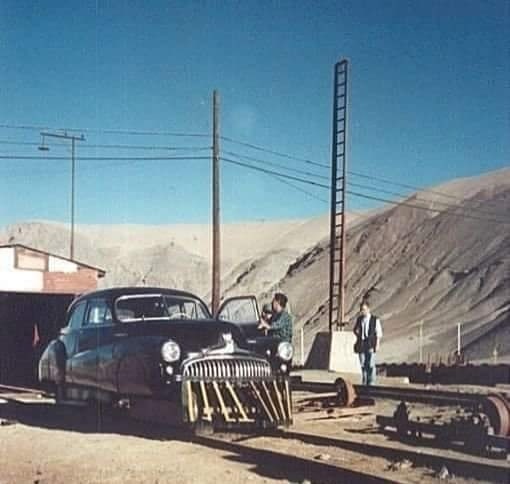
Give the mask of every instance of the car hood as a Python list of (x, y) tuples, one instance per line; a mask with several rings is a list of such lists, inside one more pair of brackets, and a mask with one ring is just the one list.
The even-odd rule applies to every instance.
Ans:
[(223, 335), (229, 333), (231, 334), (237, 348), (244, 349), (248, 346), (245, 339), (238, 328), (233, 324), (226, 322), (214, 320), (167, 320), (164, 319), (139, 322), (122, 323), (122, 331), (126, 333), (130, 337), (149, 337), (151, 336), (171, 339), (179, 344), (183, 353), (198, 352), (208, 349), (212, 349), (225, 346)]

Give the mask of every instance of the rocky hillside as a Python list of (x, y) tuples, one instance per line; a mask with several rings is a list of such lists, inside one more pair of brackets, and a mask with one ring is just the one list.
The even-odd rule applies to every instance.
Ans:
[[(407, 201), (411, 204), (422, 205), (442, 212), (431, 212), (404, 206), (391, 207), (352, 226), (348, 232), (348, 266), (347, 299), (349, 319), (354, 319), (360, 297), (369, 292), (376, 313), (384, 322), (384, 340), (380, 357), (387, 361), (417, 360), (419, 326), (422, 321), (426, 355), (433, 360), (442, 356), (444, 361), (455, 347), (457, 323), (462, 323), (462, 336), (467, 355), (472, 360), (491, 359), (496, 350), (499, 359), (510, 359), (510, 170), (506, 169), (477, 178), (460, 180), (441, 186), (437, 190), (465, 200), (445, 199), (428, 193), (417, 193)], [(304, 327), (306, 347), (309, 348), (317, 331), (327, 329), (328, 243), (324, 240), (302, 256), (299, 261), (292, 265), (278, 285), (292, 300), (298, 328)]]
[[(75, 240), (75, 258), (82, 262), (104, 268), (108, 274), (100, 283), (106, 287), (122, 285), (149, 285), (175, 287), (191, 291), (207, 299), (209, 293), (211, 277), (210, 262), (210, 227), (206, 225), (184, 225), (166, 226), (120, 225), (104, 226), (78, 225)], [(296, 258), (328, 234), (328, 220), (326, 216), (310, 220), (272, 221), (229, 224), (222, 225), (222, 271), (224, 275), (223, 287), (226, 294), (230, 294), (233, 287), (254, 294), (259, 294), (279, 281), (285, 275), (287, 268)], [(69, 253), (69, 230), (66, 224), (36, 221), (20, 223), (0, 229), (0, 243), (21, 243), (67, 257)], [(251, 274), (255, 268), (256, 278)]]

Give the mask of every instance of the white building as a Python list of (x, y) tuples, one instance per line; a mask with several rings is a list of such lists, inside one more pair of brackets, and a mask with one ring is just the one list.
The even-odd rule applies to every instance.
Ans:
[(56, 255), (20, 244), (12, 244), (10, 245), (0, 245), (0, 291), (19, 292), (32, 292), (76, 294), (96, 289), (98, 279), (104, 277), (105, 271), (101, 269)]

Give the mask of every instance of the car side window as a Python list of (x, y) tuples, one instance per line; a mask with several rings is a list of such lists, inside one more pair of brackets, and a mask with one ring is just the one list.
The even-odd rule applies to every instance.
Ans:
[(82, 301), (76, 305), (73, 309), (71, 314), (70, 314), (68, 322), (68, 326), (73, 329), (78, 329), (81, 327), (84, 317), (86, 306), (86, 302)]
[(105, 299), (89, 299), (86, 319), (84, 325), (87, 326), (100, 325), (107, 324), (111, 324), (112, 320), (112, 313)]

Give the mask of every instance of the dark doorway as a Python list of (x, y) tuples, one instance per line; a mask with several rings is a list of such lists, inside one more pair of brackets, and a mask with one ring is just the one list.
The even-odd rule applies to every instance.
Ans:
[(57, 336), (60, 329), (65, 323), (65, 316), (67, 308), (74, 298), (74, 294), (51, 294), (0, 292), (0, 383), (23, 386), (33, 386), (37, 384), (37, 365), (39, 358), (49, 341)]

